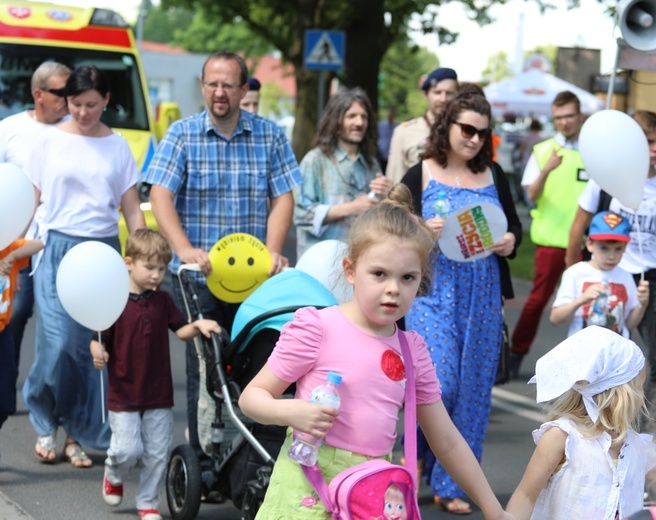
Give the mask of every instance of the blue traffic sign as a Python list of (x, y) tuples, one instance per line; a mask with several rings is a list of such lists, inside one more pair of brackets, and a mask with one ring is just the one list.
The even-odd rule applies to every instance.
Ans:
[(339, 71), (343, 69), (345, 52), (345, 33), (341, 31), (306, 30), (305, 35), (304, 60), (304, 67), (309, 70)]

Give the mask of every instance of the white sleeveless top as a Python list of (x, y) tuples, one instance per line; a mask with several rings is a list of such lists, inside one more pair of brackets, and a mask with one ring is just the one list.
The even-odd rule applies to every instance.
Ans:
[(621, 449), (616, 465), (609, 453), (612, 438), (606, 433), (595, 439), (585, 439), (571, 421), (566, 419), (560, 419), (544, 424), (532, 433), (536, 444), (547, 430), (556, 426), (568, 434), (565, 447), (566, 462), (550, 479), (538, 497), (531, 520), (558, 519), (614, 520), (619, 511), (619, 518), (624, 518), (643, 509), (643, 498), (646, 473), (656, 465), (656, 446), (652, 441), (652, 436), (630, 431)]

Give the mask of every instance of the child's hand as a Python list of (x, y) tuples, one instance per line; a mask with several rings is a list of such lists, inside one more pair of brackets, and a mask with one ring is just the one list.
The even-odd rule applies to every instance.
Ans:
[(109, 354), (105, 350), (102, 344), (97, 341), (93, 340), (90, 346), (90, 350), (92, 355), (94, 368), (101, 370), (104, 368), (109, 359)]
[(637, 290), (637, 298), (640, 303), (643, 307), (647, 305), (649, 300), (649, 282), (645, 280), (641, 280), (638, 285)]
[(8, 276), (10, 274), (11, 270), (12, 263), (13, 263), (11, 255), (7, 255), (6, 257), (1, 260), (0, 261), (0, 275), (4, 276)]
[(583, 293), (582, 298), (584, 303), (595, 300), (600, 294), (604, 293), (604, 285), (600, 283), (589, 286)]
[(289, 420), (289, 425), (295, 429), (312, 435), (319, 438), (324, 438), (329, 430), (333, 425), (334, 419), (339, 413), (338, 409), (327, 405), (319, 405), (300, 399), (286, 400), (291, 409), (287, 410), (287, 416)]
[(194, 326), (198, 329), (198, 331), (206, 337), (210, 338), (212, 333), (220, 334), (222, 330), (220, 326), (216, 321), (207, 319), (201, 319), (194, 322)]

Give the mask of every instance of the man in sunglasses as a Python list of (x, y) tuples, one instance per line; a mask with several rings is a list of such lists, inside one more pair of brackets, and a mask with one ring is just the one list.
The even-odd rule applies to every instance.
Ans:
[[(33, 74), (31, 80), (31, 90), (34, 101), (34, 108), (12, 115), (0, 121), (0, 162), (7, 162), (23, 168), (31, 154), (34, 146), (39, 140), (39, 136), (51, 126), (60, 122), (68, 113), (65, 95), (65, 86), (71, 70), (66, 66), (53, 61), (47, 61), (40, 65)], [(20, 359), (20, 349), (25, 326), (33, 311), (34, 299), (30, 266), (20, 271), (18, 281), (18, 290), (15, 295), (10, 327), (14, 342), (17, 367)], [(34, 238), (35, 225), (31, 224), (26, 234), (26, 239)]]
[(438, 68), (430, 73), (423, 82), (421, 87), (424, 92), (428, 105), (427, 110), (422, 116), (403, 123), (396, 127), (392, 137), (385, 175), (395, 183), (399, 182), (409, 169), (419, 161), (419, 156), (426, 148), (431, 126), (443, 111), (446, 104), (455, 97), (458, 87), (456, 71), (449, 68)]
[(537, 205), (531, 212), (531, 240), (537, 245), (533, 286), (515, 328), (511, 341), (511, 375), (517, 377), (521, 361), (528, 352), (537, 332), (542, 313), (557, 284), (564, 269), (570, 229), (578, 206), (578, 199), (588, 181), (578, 149), (579, 133), (584, 120), (580, 110), (580, 99), (569, 90), (558, 93), (552, 104), (553, 121), (558, 132), (554, 137), (535, 145), (522, 176), (522, 185), (527, 191), (528, 198)]

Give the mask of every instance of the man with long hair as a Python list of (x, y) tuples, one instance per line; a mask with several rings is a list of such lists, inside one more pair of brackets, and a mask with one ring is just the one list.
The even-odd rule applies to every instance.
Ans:
[(393, 183), (383, 176), (377, 158), (377, 144), (375, 115), (370, 102), (362, 88), (341, 90), (330, 98), (324, 111), (314, 142), (314, 148), (307, 153), (300, 165), (304, 183), (295, 188), (294, 222), (297, 228), (297, 253), (299, 258), (305, 250), (319, 241), (329, 239), (345, 240), (353, 219), (387, 195)]

